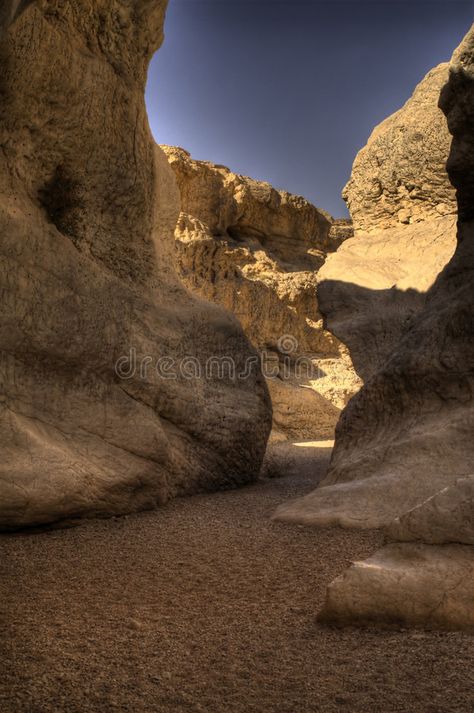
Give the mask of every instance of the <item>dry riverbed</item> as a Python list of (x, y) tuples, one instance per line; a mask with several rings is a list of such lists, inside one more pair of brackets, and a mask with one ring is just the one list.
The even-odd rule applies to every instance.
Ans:
[(4, 713), (154, 713), (330, 713), (343, 710), (349, 713), (430, 713), (469, 712), (473, 711), (473, 637), (460, 633), (430, 633), (418, 631), (336, 630), (320, 626), (314, 618), (323, 601), (326, 585), (354, 559), (366, 557), (381, 543), (377, 532), (314, 529), (271, 522), (270, 516), (279, 503), (310, 491), (324, 472), (331, 449), (315, 448), (315, 467), (277, 479), (266, 480), (241, 490), (179, 500), (158, 511), (109, 520), (88, 522), (77, 528), (1, 537), (0, 607), (2, 644), (0, 668), (0, 710)]

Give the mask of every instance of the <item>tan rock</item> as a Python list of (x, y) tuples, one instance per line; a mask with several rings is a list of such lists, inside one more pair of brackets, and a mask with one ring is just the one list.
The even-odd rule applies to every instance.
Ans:
[[(447, 177), (442, 177), (441, 147), (448, 148), (444, 139), (439, 143), (441, 115), (434, 102), (434, 94), (447, 70), (439, 67), (425, 78), (408, 104), (375, 131), (367, 147), (355, 161), (353, 177), (346, 192), (356, 225), (367, 229), (342, 244), (321, 269), (318, 296), (327, 327), (347, 345), (357, 372), (365, 379), (365, 385), (344, 410), (337, 427), (335, 448), (328, 474), (317, 490), (295, 503), (283, 504), (276, 515), (279, 519), (325, 525), (336, 524), (351, 527), (381, 527), (472, 471), (473, 444), (467, 424), (472, 421), (473, 328), (468, 305), (469, 301), (472, 241), (459, 241), (454, 258), (437, 279), (437, 275), (454, 250), (455, 218), (445, 213)], [(387, 176), (384, 155), (388, 166), (395, 155), (400, 172), (397, 181), (408, 175), (408, 169), (422, 181), (423, 192), (417, 199), (416, 224), (393, 226), (400, 209), (415, 210), (411, 203), (400, 207), (400, 199), (392, 193), (382, 203), (380, 195), (361, 195), (364, 183), (369, 183), (370, 171), (376, 171), (383, 186)], [(416, 114), (428, 142), (418, 141), (415, 134)], [(365, 175), (361, 158), (369, 164)], [(396, 138), (399, 134), (405, 137), (400, 144)], [(460, 225), (460, 235), (469, 227)]]
[(33, 0), (3, 0), (2, 5), (0, 8), (0, 38), (14, 20)]
[[(275, 435), (292, 439), (332, 438), (340, 411), (360, 386), (345, 348), (324, 328), (316, 297), (317, 273), (327, 255), (352, 233), (351, 225), (346, 221), (336, 221), (301, 197), (275, 190), (271, 185), (235, 174), (225, 167), (193, 160), (184, 149), (163, 146), (181, 191), (182, 211), (176, 232), (179, 273), (185, 285), (193, 292), (232, 311), (239, 319), (248, 337), (259, 350), (267, 367), (268, 385), (273, 402)], [(297, 363), (298, 359), (305, 359), (304, 369)]]
[(385, 529), (388, 539), (396, 542), (385, 547), (364, 562), (358, 562), (329, 586), (325, 606), (319, 618), (336, 624), (373, 622), (381, 624), (417, 625), (427, 627), (474, 628), (474, 526), (474, 477), (459, 480), (452, 486), (444, 489), (420, 505), (397, 518)]
[(344, 242), (336, 252), (330, 255), (318, 273), (318, 298), (327, 328), (347, 346), (357, 373), (365, 380), (371, 377), (384, 363), (425, 303), (426, 293), (454, 252), (456, 241), (456, 208), (454, 191), (449, 181), (445, 168), (450, 142), (446, 121), (438, 105), (439, 92), (448, 75), (447, 64), (442, 64), (428, 73), (405, 105), (376, 128), (354, 162), (351, 178), (344, 191), (356, 231), (355, 237)]
[(347, 346), (355, 369), (362, 379), (367, 380), (381, 367), (425, 304), (426, 294), (440, 272), (452, 256), (456, 243), (456, 216), (449, 215), (426, 220), (410, 225), (391, 228), (371, 233), (359, 234), (345, 241), (337, 251), (330, 254), (318, 274), (318, 298), (327, 328)]
[[(238, 372), (256, 355), (235, 319), (216, 306), (197, 300), (183, 289), (174, 268), (174, 230), (180, 207), (179, 190), (163, 153), (153, 145), (143, 99), (148, 61), (160, 44), (166, 2), (98, 0), (69, 3), (36, 0), (17, 19), (1, 42), (2, 105), (0, 111), (0, 243), (1, 256), (0, 359), (0, 527), (7, 528), (150, 508), (176, 495), (237, 485), (258, 476), (271, 423), (268, 393), (257, 363), (244, 381), (212, 373), (204, 378), (190, 378), (181, 369), (184, 357), (191, 357), (204, 367), (210, 358), (231, 356)], [(137, 359), (127, 375), (116, 366), (127, 366), (133, 349)], [(166, 371), (156, 371), (157, 360), (167, 359)]]
[(454, 545), (432, 546), (412, 543), (388, 545), (363, 562), (357, 562), (331, 583), (327, 591), (325, 606), (318, 616), (320, 621), (334, 625), (367, 624), (406, 626), (420, 626), (428, 628), (474, 629), (474, 547), (466, 545)]
[(405, 513), (388, 525), (386, 532), (388, 539), (396, 541), (414, 541), (418, 540), (430, 544), (436, 544), (457, 543), (474, 545), (474, 476), (458, 480), (453, 486), (445, 488), (420, 505)]
[(343, 192), (349, 208), (356, 232), (367, 231), (378, 231), (403, 224), (410, 224), (437, 217), (442, 206), (441, 214), (456, 214), (455, 193), (447, 177), (445, 166), (451, 140), (444, 118), (437, 105), (440, 92), (448, 77), (448, 63), (443, 63), (431, 70), (416, 88), (412, 96), (401, 109), (389, 117), (373, 130), (366, 146), (359, 152), (354, 162), (351, 177)]
[[(448, 167), (458, 198), (458, 242), (454, 256), (428, 294), (425, 307), (384, 367), (368, 382), (343, 415), (329, 479), (335, 484), (321, 488), (324, 518), (342, 519), (357, 525), (388, 522), (391, 511), (398, 516), (385, 528), (388, 538), (402, 541), (385, 547), (364, 562), (357, 563), (330, 585), (321, 619), (334, 623), (390, 623), (474, 630), (474, 480), (471, 473), (473, 455), (474, 325), (472, 307), (474, 300), (474, 110), (474, 25), (453, 56), (448, 84), (443, 88), (440, 101), (453, 137)], [(319, 519), (316, 492), (312, 496), (313, 522)], [(364, 495), (371, 503), (363, 507)]]
[(276, 349), (278, 337), (290, 334), (298, 344), (298, 350), (338, 355), (337, 340), (323, 330), (315, 296), (316, 273), (325, 260), (327, 250), (331, 248), (331, 218), (301, 197), (275, 190), (271, 185), (235, 174), (225, 167), (194, 160), (181, 148), (163, 146), (180, 188), (182, 211), (176, 233), (180, 275), (187, 286), (207, 299), (222, 304), (236, 314), (253, 344), (260, 349)]

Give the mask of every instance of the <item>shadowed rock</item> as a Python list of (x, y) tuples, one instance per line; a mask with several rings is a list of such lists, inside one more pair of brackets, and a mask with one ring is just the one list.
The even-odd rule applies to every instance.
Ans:
[(358, 234), (344, 243), (337, 252), (330, 255), (318, 274), (319, 283), (317, 292), (320, 309), (325, 319), (325, 327), (347, 346), (355, 369), (359, 376), (366, 382), (384, 364), (425, 304), (427, 292), (451, 256), (455, 248), (456, 216), (446, 216), (409, 225), (386, 229), (368, 234)]
[[(316, 519), (322, 504), (327, 518), (346, 518), (351, 525), (388, 523), (386, 534), (392, 542), (364, 562), (356, 563), (329, 586), (321, 620), (337, 624), (394, 623), (398, 624), (474, 630), (474, 481), (472, 477), (474, 408), (473, 403), (474, 375), (474, 212), (474, 25), (459, 48), (454, 52), (448, 83), (441, 93), (440, 105), (447, 117), (453, 140), (447, 166), (457, 193), (459, 218), (457, 251), (428, 294), (425, 307), (387, 363), (366, 385), (344, 413), (338, 433), (338, 444), (329, 477), (336, 485), (321, 488), (321, 500), (310, 496)], [(390, 522), (390, 513), (398, 516)], [(362, 505), (365, 492), (367, 506)]]
[[(0, 176), (0, 233), (2, 301), (0, 319), (0, 374), (2, 401), (0, 407), (0, 526), (11, 528), (79, 517), (120, 513), (154, 506), (176, 495), (239, 485), (257, 477), (272, 419), (267, 391), (260, 369), (254, 364), (244, 381), (212, 371), (203, 378), (191, 378), (179, 369), (184, 357), (193, 357), (204, 368), (210, 358), (232, 357), (236, 373), (243, 372), (254, 352), (234, 317), (187, 294), (174, 272), (174, 232), (180, 209), (180, 195), (171, 169), (150, 135), (143, 97), (148, 61), (161, 42), (166, 1), (143, 0), (121, 4), (110, 0), (69, 2), (37, 0), (28, 6), (1, 41)], [(167, 359), (165, 370), (156, 370), (157, 359)]]
[(414, 541), (419, 540), (429, 544), (435, 544), (458, 543), (474, 545), (474, 477), (459, 479), (455, 484), (440, 491), (420, 505), (405, 513), (391, 523), (386, 529), (388, 539), (396, 541)]
[[(433, 175), (433, 195), (427, 195), (428, 183), (418, 198), (409, 197), (418, 210), (414, 224), (400, 225), (396, 211), (400, 199), (387, 188), (384, 200), (377, 196), (360, 198), (363, 184), (369, 180), (361, 157), (355, 161), (353, 178), (345, 191), (359, 227), (373, 225), (373, 232), (359, 232), (330, 256), (320, 272), (319, 300), (328, 326), (349, 348), (355, 368), (365, 380), (365, 385), (346, 407), (336, 428), (336, 444), (328, 474), (318, 489), (299, 501), (281, 506), (277, 518), (318, 525), (338, 524), (350, 527), (380, 527), (472, 471), (473, 444), (467, 424), (472, 420), (473, 323), (469, 303), (469, 271), (472, 266), (471, 249), (462, 238), (465, 223), (459, 224), (456, 254), (439, 277), (435, 277), (453, 252), (455, 219), (452, 215), (433, 218), (441, 197), (453, 194), (440, 158), (447, 128), (436, 134), (443, 113), (433, 105), (433, 89), (447, 70), (441, 67), (427, 76), (404, 108), (377, 128), (362, 155), (367, 161), (367, 172), (379, 170), (382, 182), (388, 180), (392, 156), (396, 156), (401, 186), (407, 174)], [(424, 141), (413, 144), (418, 113), (418, 125), (425, 127), (426, 139), (437, 147), (430, 155)], [(367, 221), (362, 220), (362, 210), (366, 211)]]
[(438, 106), (440, 91), (448, 76), (448, 64), (442, 64), (430, 71), (417, 87), (405, 105), (375, 128), (366, 145), (357, 155), (353, 165), (351, 177), (343, 192), (354, 222), (355, 236), (344, 242), (336, 252), (329, 256), (319, 273), (318, 299), (326, 327), (348, 347), (357, 372), (365, 381), (381, 367), (407, 330), (414, 317), (423, 309), (427, 292), (454, 252), (456, 241), (456, 209), (455, 194), (445, 168), (450, 146), (450, 137), (444, 116)]

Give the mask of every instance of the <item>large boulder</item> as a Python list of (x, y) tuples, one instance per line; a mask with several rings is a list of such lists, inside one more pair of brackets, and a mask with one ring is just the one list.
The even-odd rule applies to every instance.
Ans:
[(177, 260), (180, 277), (191, 291), (232, 311), (239, 319), (249, 339), (260, 352), (272, 399), (274, 419), (274, 438), (303, 439), (331, 438), (341, 410), (361, 385), (346, 350), (334, 336), (324, 328), (316, 296), (319, 270), (328, 256), (350, 235), (351, 226), (343, 221), (337, 221), (302, 198), (273, 188), (270, 184), (239, 175), (220, 165), (192, 159), (189, 153), (178, 147), (163, 146), (180, 188), (182, 211), (176, 229)]
[(400, 544), (396, 543), (386, 546), (364, 561), (355, 563), (329, 585), (324, 606), (318, 617), (321, 622), (339, 626), (376, 624), (380, 626), (413, 626), (429, 628), (458, 629), (474, 630), (474, 608), (472, 604), (474, 595), (474, 547), (466, 545), (429, 546), (419, 543)]
[[(434, 101), (431, 82), (437, 89), (447, 70), (443, 66), (427, 76), (406, 106), (377, 130), (363, 154), (372, 166), (380, 165), (381, 181), (386, 175), (382, 158), (375, 160), (382, 150), (398, 155), (400, 176), (410, 167), (410, 161), (401, 158), (402, 150), (421, 167), (411, 166), (412, 172), (434, 177), (432, 198), (425, 183), (424, 193), (416, 199), (416, 223), (394, 227), (398, 200), (389, 191), (380, 208), (380, 198), (349, 201), (359, 226), (373, 225), (374, 232), (357, 232), (354, 238), (343, 243), (320, 271), (319, 301), (328, 327), (348, 345), (355, 367), (366, 383), (344, 411), (336, 429), (336, 444), (328, 474), (318, 489), (299, 501), (283, 505), (277, 515), (280, 519), (323, 525), (339, 524), (350, 527), (380, 527), (471, 472), (474, 449), (471, 432), (473, 417), (471, 395), (474, 360), (469, 275), (473, 260), (470, 243), (463, 239), (467, 223), (460, 222), (456, 254), (438, 278), (437, 275), (455, 248), (455, 215), (433, 216), (441, 199), (444, 213), (452, 190), (442, 173), (440, 149), (427, 154), (416, 154), (420, 141), (415, 140), (416, 108), (419, 128), (437, 146), (444, 146), (447, 160), (447, 128), (441, 128), (442, 111), (420, 100)], [(345, 195), (360, 194), (363, 167), (357, 158), (354, 178)], [(367, 212), (367, 222), (362, 221), (361, 204)], [(400, 144), (402, 134), (407, 138)]]
[(474, 545), (474, 477), (458, 479), (454, 485), (446, 487), (419, 505), (392, 521), (386, 529), (386, 534), (389, 540), (404, 542), (419, 540), (429, 544), (437, 544), (458, 543)]
[[(17, 18), (0, 44), (1, 85), (0, 130), (0, 248), (1, 252), (0, 363), (1, 398), (0, 411), (0, 527), (13, 528), (87, 516), (116, 514), (152, 507), (176, 495), (239, 485), (253, 479), (259, 472), (271, 423), (271, 410), (266, 386), (252, 348), (235, 318), (220, 308), (193, 297), (183, 288), (174, 268), (174, 228), (180, 212), (180, 194), (164, 153), (153, 144), (143, 99), (148, 61), (161, 42), (166, 1), (136, 0), (131, 2), (36, 0)], [(215, 368), (221, 358), (231, 362), (231, 372)]]
[(350, 623), (364, 624), (368, 623), (408, 625), (457, 629), (474, 629), (474, 477), (458, 480), (454, 485), (444, 489), (391, 523), (386, 529), (387, 539), (392, 541), (365, 561), (356, 563), (328, 586), (325, 605), (319, 616), (320, 620), (338, 625)]

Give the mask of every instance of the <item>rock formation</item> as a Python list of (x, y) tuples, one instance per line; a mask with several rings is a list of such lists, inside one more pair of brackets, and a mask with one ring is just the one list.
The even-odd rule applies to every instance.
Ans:
[[(453, 190), (445, 170), (450, 138), (441, 110), (437, 107), (440, 86), (448, 74), (447, 65), (441, 65), (427, 75), (405, 106), (377, 128), (355, 161), (353, 175), (344, 192), (359, 231), (328, 258), (319, 273), (318, 299), (328, 328), (348, 346), (355, 369), (365, 381), (365, 386), (350, 403), (338, 423), (336, 445), (328, 474), (318, 489), (303, 499), (281, 506), (277, 518), (311, 524), (379, 527), (428, 498), (437, 491), (470, 472), (469, 459), (460, 443), (465, 441), (469, 452), (472, 448), (461, 424), (465, 411), (467, 384), (460, 380), (455, 362), (465, 347), (455, 335), (457, 321), (444, 306), (443, 278), (435, 279), (454, 251), (456, 218)], [(369, 187), (376, 183), (381, 189), (375, 192)], [(403, 224), (407, 212), (411, 213), (409, 223)], [(454, 336), (447, 341), (442, 330)]]
[(474, 477), (460, 479), (452, 486), (447, 487), (437, 493), (423, 503), (410, 510), (394, 520), (386, 529), (387, 537), (394, 541), (413, 541), (420, 540), (428, 544), (435, 544), (458, 543), (474, 545)]
[(450, 215), (409, 225), (389, 228), (371, 233), (360, 233), (345, 242), (336, 253), (331, 254), (319, 272), (318, 300), (325, 319), (325, 326), (347, 346), (355, 369), (365, 382), (383, 365), (416, 316), (423, 308), (428, 290), (453, 253), (456, 239), (456, 216)]
[(368, 623), (474, 629), (474, 479), (472, 475), (474, 408), (474, 320), (472, 307), (474, 298), (474, 25), (452, 58), (448, 83), (441, 92), (440, 102), (453, 138), (447, 168), (457, 192), (458, 218), (457, 244), (454, 256), (428, 292), (425, 305), (382, 368), (366, 384), (344, 412), (337, 430), (336, 449), (326, 484), (298, 506), (309, 522), (349, 524), (357, 527), (386, 525), (388, 544), (365, 562), (356, 563), (330, 585), (320, 620), (337, 624)]
[(438, 108), (439, 94), (448, 77), (448, 63), (443, 63), (431, 70), (419, 84), (405, 105), (375, 128), (366, 145), (359, 153), (354, 162), (351, 177), (343, 192), (343, 196), (347, 202), (356, 232), (370, 232), (454, 214), (456, 208), (455, 193), (447, 178), (445, 166), (450, 144), (450, 138), (442, 112)]
[(449, 181), (445, 167), (450, 145), (450, 137), (443, 114), (438, 107), (439, 93), (448, 76), (448, 64), (441, 64), (428, 73), (402, 108), (379, 125), (355, 159), (351, 177), (343, 192), (353, 220), (356, 234), (328, 259), (320, 272), (318, 296), (328, 329), (347, 345), (358, 373), (365, 381), (381, 367), (414, 318), (423, 308), (427, 291), (454, 252), (456, 235), (456, 207), (454, 190)]
[(468, 629), (474, 630), (473, 586), (474, 576), (473, 546), (459, 545), (429, 546), (421, 543), (397, 544), (388, 545), (363, 562), (357, 562), (329, 585), (325, 605), (318, 618), (321, 622), (339, 626), (351, 624), (375, 624), (385, 626), (415, 626), (429, 628)]
[[(153, 145), (143, 99), (148, 61), (161, 42), (166, 1), (136, 0), (132, 2), (36, 0), (18, 17), (1, 40), (0, 175), (1, 324), (0, 487), (0, 527), (13, 528), (87, 516), (121, 513), (154, 506), (175, 495), (245, 484), (258, 474), (272, 420), (267, 390), (253, 350), (236, 319), (222, 309), (191, 296), (180, 283), (174, 268), (174, 228), (180, 211), (179, 190), (163, 153)], [(215, 360), (231, 356), (234, 373), (217, 373)], [(3, 30), (14, 16), (18, 3), (4, 5)], [(189, 371), (190, 363), (206, 372)], [(247, 369), (245, 380), (237, 377)]]
[(0, 39), (13, 21), (33, 0), (3, 0), (2, 8), (0, 6)]
[(325, 606), (319, 616), (320, 620), (339, 625), (347, 623), (375, 623), (450, 628), (474, 629), (474, 477), (459, 480), (452, 486), (446, 488), (391, 523), (386, 529), (387, 538), (393, 541), (364, 562), (357, 562), (329, 586)]
[(327, 257), (351, 233), (351, 226), (345, 221), (336, 221), (301, 197), (276, 190), (269, 184), (233, 173), (226, 167), (192, 159), (189, 153), (180, 148), (163, 146), (180, 188), (182, 210), (176, 230), (178, 269), (183, 282), (191, 291), (232, 311), (239, 319), (248, 337), (261, 354), (272, 399), (274, 419), (273, 438), (306, 439), (331, 438), (341, 409), (360, 386), (345, 348), (324, 328), (316, 297), (318, 271)]

